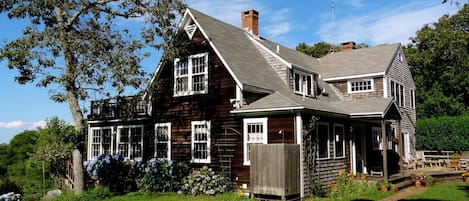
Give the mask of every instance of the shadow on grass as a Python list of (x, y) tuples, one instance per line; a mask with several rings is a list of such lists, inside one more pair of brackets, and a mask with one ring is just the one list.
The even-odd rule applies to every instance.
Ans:
[(448, 201), (450, 200), (446, 200), (432, 199), (401, 199), (398, 201)]
[(351, 201), (372, 201), (374, 200), (366, 199), (354, 199)]
[(469, 199), (469, 185), (464, 185), (466, 186), (457, 186), (458, 190), (464, 191), (466, 193), (466, 197), (468, 197)]

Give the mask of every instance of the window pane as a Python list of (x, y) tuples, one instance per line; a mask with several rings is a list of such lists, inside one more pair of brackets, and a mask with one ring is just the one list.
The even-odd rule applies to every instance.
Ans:
[(307, 95), (312, 95), (312, 81), (311, 76), (307, 76)]
[(300, 90), (300, 75), (296, 73), (294, 75), (295, 79), (294, 83), (295, 87), (295, 91), (299, 92)]
[(204, 91), (206, 87), (205, 84), (205, 75), (194, 75), (193, 78), (193, 91)]
[(344, 131), (342, 126), (335, 126), (335, 156), (338, 157), (343, 157), (344, 155), (343, 144), (344, 146)]

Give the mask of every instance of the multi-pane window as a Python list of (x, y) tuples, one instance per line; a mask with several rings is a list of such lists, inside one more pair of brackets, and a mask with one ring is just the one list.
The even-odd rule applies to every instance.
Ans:
[(250, 165), (250, 155), (251, 145), (254, 144), (267, 144), (267, 118), (247, 118), (243, 120), (244, 140), (244, 165)]
[(156, 158), (165, 159), (171, 160), (171, 155), (170, 157), (171, 149), (171, 123), (157, 123), (159, 124), (155, 124), (155, 153), (154, 155)]
[(112, 128), (108, 127), (104, 128), (91, 128), (91, 141), (90, 139), (91, 145), (90, 156), (91, 158), (96, 157), (102, 154), (109, 155), (113, 154), (111, 153), (112, 147), (111, 148), (112, 134)]
[(305, 96), (310, 96), (314, 97), (315, 95), (315, 81), (314, 76), (313, 74), (309, 74), (298, 71), (294, 71), (294, 92)]
[(192, 124), (192, 141), (191, 145), (192, 149), (192, 162), (195, 163), (210, 163), (210, 121), (193, 121)]
[(372, 144), (373, 150), (382, 150), (382, 143), (381, 128), (379, 127), (372, 127)]
[(335, 157), (337, 158), (346, 156), (345, 155), (345, 151), (344, 153), (345, 148), (344, 129), (344, 125), (340, 124), (334, 124), (334, 129), (333, 127), (334, 133), (334, 149)]
[(373, 91), (373, 79), (361, 79), (357, 80), (352, 80), (348, 81), (348, 86), (347, 84), (348, 89), (348, 93), (367, 92)]
[(118, 148), (118, 153), (122, 154), (123, 157), (133, 160), (141, 160), (142, 158), (143, 146), (143, 126), (139, 125), (140, 126), (119, 126), (118, 129), (118, 138), (117, 136), (118, 142), (117, 140)]
[(391, 97), (393, 97), (397, 104), (399, 106), (403, 107), (404, 105), (405, 100), (404, 99), (405, 94), (404, 93), (404, 86), (401, 84), (391, 79), (390, 84)]
[(318, 150), (318, 157), (321, 158), (329, 158), (330, 156), (329, 149), (330, 139), (329, 128), (329, 124), (327, 123), (322, 122), (318, 122), (317, 129)]
[(208, 53), (202, 53), (200, 54), (192, 55), (186, 58), (176, 58), (174, 62), (174, 96), (181, 96), (197, 94), (202, 94), (207, 93), (208, 89)]

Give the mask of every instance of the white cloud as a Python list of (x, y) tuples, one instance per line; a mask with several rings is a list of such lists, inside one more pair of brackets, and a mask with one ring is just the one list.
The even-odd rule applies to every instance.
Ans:
[(46, 125), (46, 121), (40, 120), (42, 121), (32, 122), (24, 122), (20, 120), (14, 120), (16, 121), (4, 122), (0, 122), (0, 128), (7, 129), (28, 129), (33, 130), (31, 129), (36, 129), (39, 127), (43, 127)]
[(20, 120), (15, 120), (17, 121), (4, 122), (0, 122), (0, 128), (5, 128), (9, 129), (16, 128), (20, 128), (24, 126), (26, 124)]
[(267, 26), (265, 26), (265, 30), (268, 36), (273, 37), (271, 38), (276, 38), (281, 35), (288, 33), (291, 29), (290, 23), (284, 22), (280, 22), (282, 23), (278, 23)]
[(319, 29), (318, 34), (322, 40), (337, 43), (348, 41), (364, 42), (373, 45), (396, 42), (400, 42), (404, 44), (410, 43), (409, 38), (415, 35), (416, 31), (420, 29), (425, 24), (435, 22), (443, 15), (449, 12), (454, 13), (456, 9), (454, 8), (449, 11), (446, 5), (437, 4), (429, 7), (425, 7), (418, 3), (414, 3), (391, 9), (389, 8), (384, 8), (375, 12), (346, 18), (340, 19), (335, 22), (335, 26), (331, 29), (331, 23), (323, 24)]

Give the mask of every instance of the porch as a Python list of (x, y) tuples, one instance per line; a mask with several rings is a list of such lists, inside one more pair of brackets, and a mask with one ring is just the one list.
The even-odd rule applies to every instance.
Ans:
[(94, 120), (119, 119), (125, 119), (142, 117), (148, 115), (147, 102), (143, 100), (141, 96), (126, 96), (124, 97), (119, 97), (108, 99), (103, 99), (95, 101), (91, 101), (91, 106), (90, 113), (87, 119)]

